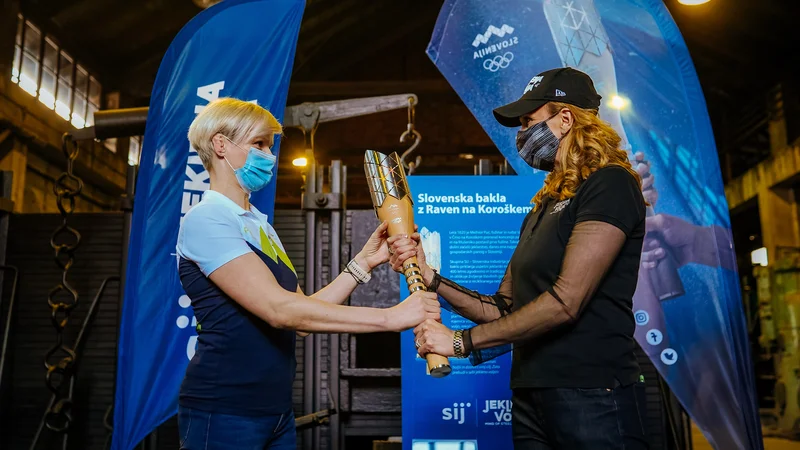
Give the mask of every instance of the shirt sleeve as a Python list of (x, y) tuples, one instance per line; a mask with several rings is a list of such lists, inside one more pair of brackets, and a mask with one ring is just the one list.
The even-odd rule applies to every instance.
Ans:
[[(476, 326), (469, 331), (469, 337), (475, 349), (489, 348), (509, 343), (528, 343), (533, 339), (563, 325), (576, 322), (579, 317), (612, 266), (626, 241), (625, 234), (618, 227), (602, 221), (586, 221), (575, 226), (567, 244), (561, 271), (554, 285), (533, 301), (511, 313), (491, 322)], [(476, 359), (485, 360), (487, 355), (479, 354)]]
[(577, 196), (576, 224), (585, 221), (599, 221), (613, 225), (621, 230), (628, 236), (645, 217), (645, 205), (640, 185), (636, 184), (636, 179), (622, 167), (606, 167), (592, 174), (584, 183)]
[(177, 248), (178, 255), (197, 264), (204, 275), (208, 276), (223, 265), (236, 258), (252, 251), (241, 232), (238, 219), (233, 211), (213, 205), (203, 205), (193, 208), (185, 217), (179, 233)]
[(446, 303), (441, 305), (449, 311), (454, 312), (474, 322), (479, 323), (487, 322), (503, 316), (510, 312), (513, 304), (511, 267), (509, 262), (504, 276), (495, 294), (491, 295), (483, 294), (468, 289), (440, 275), (436, 275), (434, 281), (429, 288), (436, 292)]

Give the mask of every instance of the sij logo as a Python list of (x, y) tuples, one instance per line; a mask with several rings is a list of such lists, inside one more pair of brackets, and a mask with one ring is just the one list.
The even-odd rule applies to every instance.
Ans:
[(511, 422), (511, 416), (512, 404), (511, 400), (486, 400), (484, 409), (483, 409), (482, 413), (486, 414), (491, 412), (494, 416), (495, 422)]
[[(195, 354), (197, 338), (197, 335), (192, 335), (187, 342), (186, 353), (187, 357), (190, 361)], [(186, 315), (181, 315), (176, 319), (176, 324), (179, 328), (184, 329), (189, 325), (190, 321), (189, 317)], [(190, 307), (191, 301), (187, 295), (181, 295), (178, 302), (182, 309), (186, 309)], [(196, 317), (192, 316), (191, 323), (193, 327), (197, 327), (197, 321)]]
[(465, 419), (465, 413), (467, 409), (471, 407), (471, 403), (465, 403), (453, 403), (453, 408), (442, 408), (442, 420), (449, 421), (456, 421), (456, 423), (460, 425), (464, 423)]

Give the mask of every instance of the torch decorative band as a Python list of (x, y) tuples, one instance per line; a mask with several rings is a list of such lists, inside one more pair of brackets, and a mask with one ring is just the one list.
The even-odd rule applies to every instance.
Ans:
[(376, 151), (368, 150), (365, 153), (365, 171), (374, 207), (378, 208), (383, 205), (384, 200), (387, 196), (391, 196), (397, 199), (401, 199), (409, 195), (410, 190), (407, 183), (406, 177), (397, 153), (393, 153), (388, 156)]

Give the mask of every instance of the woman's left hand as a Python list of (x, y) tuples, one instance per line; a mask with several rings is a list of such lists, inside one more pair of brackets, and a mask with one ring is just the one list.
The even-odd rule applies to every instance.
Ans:
[(454, 332), (439, 322), (429, 319), (419, 325), (414, 329), (415, 339), (415, 345), (419, 354), (424, 357), (427, 353), (432, 353), (447, 357), (454, 356), (454, 349), (453, 344), (454, 336)]
[(389, 260), (389, 249), (386, 240), (388, 237), (388, 222), (383, 221), (372, 234), (360, 252), (356, 256), (356, 262), (365, 269), (369, 271)]

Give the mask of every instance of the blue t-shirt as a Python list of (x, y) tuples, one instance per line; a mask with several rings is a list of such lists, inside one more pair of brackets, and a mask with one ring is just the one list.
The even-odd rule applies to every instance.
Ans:
[(179, 232), (177, 247), (179, 274), (182, 286), (190, 299), (197, 322), (197, 349), (188, 366), (180, 391), (179, 402), (181, 406), (212, 412), (253, 416), (285, 413), (292, 408), (292, 385), (296, 368), (294, 331), (276, 329), (246, 310), (209, 280), (208, 276), (229, 261), (250, 252), (256, 253), (273, 274), (282, 288), (292, 292), (297, 290), (297, 275), (278, 237), (266, 216), (253, 207), (249, 212), (218, 192), (210, 190), (185, 216)]

